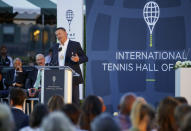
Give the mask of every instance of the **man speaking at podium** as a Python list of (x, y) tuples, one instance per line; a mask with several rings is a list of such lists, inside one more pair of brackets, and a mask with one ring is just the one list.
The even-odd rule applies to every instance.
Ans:
[(54, 45), (52, 48), (53, 51), (51, 60), (50, 65), (55, 66), (68, 66), (71, 68), (81, 76), (77, 77), (73, 77), (72, 94), (72, 102), (79, 105), (79, 84), (84, 82), (83, 81), (82, 74), (79, 65), (88, 61), (88, 57), (85, 54), (81, 47), (79, 42), (69, 40), (67, 36), (67, 32), (66, 31), (63, 27), (58, 27), (55, 32), (56, 36), (59, 41), (59, 43), (55, 44)]

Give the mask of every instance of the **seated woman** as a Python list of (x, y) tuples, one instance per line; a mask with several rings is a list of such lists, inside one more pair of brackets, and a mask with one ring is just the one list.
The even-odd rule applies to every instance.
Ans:
[(80, 129), (85, 130), (90, 130), (90, 124), (94, 119), (94, 118), (102, 113), (102, 105), (100, 101), (97, 96), (91, 95), (87, 97), (82, 105), (82, 113), (79, 119), (79, 123)]
[(138, 98), (138, 101), (137, 99), (133, 105), (130, 117), (131, 119), (132, 125), (132, 129), (131, 127), (130, 131), (150, 131), (153, 129), (151, 128), (154, 121), (155, 116), (155, 112), (152, 107), (145, 103), (146, 102), (140, 101)]
[(55, 95), (51, 97), (48, 102), (48, 106), (49, 112), (52, 112), (57, 110), (61, 110), (63, 108), (64, 104), (64, 100), (63, 96)]
[(34, 109), (32, 113), (30, 115), (29, 120), (29, 124), (30, 126), (25, 127), (20, 130), (21, 131), (40, 131), (40, 126), (43, 120), (48, 114), (49, 113), (48, 108), (46, 105), (42, 104), (37, 104)]
[(158, 127), (158, 131), (178, 131), (178, 127), (176, 123), (174, 114), (175, 110), (175, 109), (179, 104), (180, 103), (173, 98), (174, 97), (169, 96), (167, 97), (166, 97), (162, 100), (160, 101), (157, 111), (157, 117)]

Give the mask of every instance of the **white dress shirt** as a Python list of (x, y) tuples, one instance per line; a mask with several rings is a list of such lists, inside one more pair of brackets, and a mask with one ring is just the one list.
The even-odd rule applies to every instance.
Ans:
[(65, 59), (67, 48), (69, 41), (69, 39), (68, 39), (64, 42), (64, 46), (63, 44), (59, 44), (59, 48), (62, 48), (62, 50), (58, 52), (58, 58), (59, 66), (64, 66), (65, 64)]

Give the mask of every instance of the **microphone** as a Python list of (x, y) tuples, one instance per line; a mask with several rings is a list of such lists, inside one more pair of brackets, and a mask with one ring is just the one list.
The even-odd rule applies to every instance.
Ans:
[(58, 49), (59, 53), (62, 49), (62, 47), (61, 47)]

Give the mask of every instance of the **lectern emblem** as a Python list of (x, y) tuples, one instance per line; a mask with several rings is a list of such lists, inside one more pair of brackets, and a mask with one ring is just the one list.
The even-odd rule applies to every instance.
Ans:
[(56, 80), (56, 76), (52, 76), (52, 78), (53, 84), (54, 84)]

